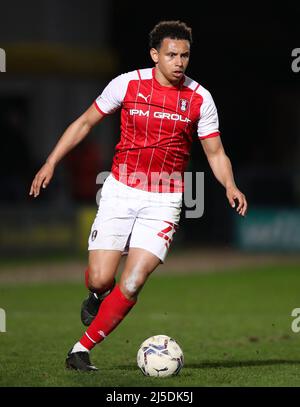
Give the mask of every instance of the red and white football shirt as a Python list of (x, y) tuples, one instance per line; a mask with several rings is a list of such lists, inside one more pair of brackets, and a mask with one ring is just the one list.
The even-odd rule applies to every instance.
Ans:
[(123, 74), (117, 77), (110, 82), (95, 102), (96, 108), (104, 115), (111, 114), (121, 107), (121, 135), (120, 140), (116, 147), (112, 167), (112, 174), (118, 180), (130, 186), (154, 192), (183, 192), (183, 175), (189, 159), (193, 133), (197, 131), (198, 137), (202, 139), (219, 135), (217, 110), (211, 95), (204, 87), (185, 75), (177, 86), (168, 87), (160, 85), (156, 79), (154, 68), (147, 68)]

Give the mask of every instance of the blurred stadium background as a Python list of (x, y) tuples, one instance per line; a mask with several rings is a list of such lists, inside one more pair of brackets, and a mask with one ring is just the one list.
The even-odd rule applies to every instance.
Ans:
[(25, 3), (13, 0), (1, 4), (0, 47), (6, 50), (8, 71), (0, 77), (0, 129), (2, 137), (1, 158), (0, 254), (3, 260), (53, 257), (85, 258), (89, 229), (96, 210), (95, 196), (100, 187), (96, 182), (97, 173), (110, 169), (114, 147), (119, 137), (119, 114), (111, 116), (95, 129), (88, 139), (78, 147), (58, 166), (55, 178), (49, 188), (36, 200), (29, 199), (28, 191), (33, 176), (45, 159), (64, 129), (93, 102), (108, 81), (119, 73), (151, 65), (147, 44), (149, 30), (161, 19), (181, 19), (192, 26), (194, 41), (191, 61), (187, 74), (196, 79), (211, 91), (218, 107), (223, 143), (232, 161), (238, 185), (247, 196), (251, 210), (246, 219), (239, 219), (227, 204), (223, 189), (213, 177), (199, 143), (194, 142), (189, 170), (205, 172), (205, 212), (201, 219), (183, 219), (169, 258), (183, 249), (195, 249), (201, 259), (205, 254), (213, 263), (212, 249), (228, 260), (228, 254), (241, 256), (244, 252), (246, 261), (256, 254), (278, 256), (287, 260), (296, 259), (300, 248), (300, 118), (299, 85), (300, 73), (293, 73), (291, 51), (299, 45), (299, 7), (286, 4), (284, 10), (272, 6), (272, 11), (248, 7), (242, 10), (219, 6), (215, 9), (206, 4), (202, 6), (200, 14), (192, 12), (192, 5), (170, 2), (151, 3), (151, 8), (145, 13), (136, 2), (94, 0), (84, 1), (40, 1), (30, 0)]

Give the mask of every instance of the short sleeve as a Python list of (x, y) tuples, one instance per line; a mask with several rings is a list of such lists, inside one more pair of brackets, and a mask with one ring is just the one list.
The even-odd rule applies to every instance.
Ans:
[(95, 105), (97, 109), (100, 113), (105, 115), (113, 113), (120, 108), (124, 99), (126, 92), (128, 84), (127, 76), (126, 74), (122, 74), (110, 81), (101, 94), (97, 98), (95, 101)]
[(203, 95), (203, 102), (200, 108), (200, 118), (198, 122), (198, 126), (197, 130), (198, 136), (201, 139), (212, 137), (219, 136), (220, 132), (219, 131), (219, 122), (217, 110), (213, 99), (210, 93), (206, 89)]

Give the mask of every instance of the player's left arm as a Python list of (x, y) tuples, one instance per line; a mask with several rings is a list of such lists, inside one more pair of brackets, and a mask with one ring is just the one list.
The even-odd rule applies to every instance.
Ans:
[(217, 137), (206, 138), (200, 141), (201, 143), (207, 158), (210, 166), (217, 180), (225, 187), (226, 191), (226, 195), (228, 200), (233, 209), (236, 205), (235, 206), (235, 198), (238, 202), (236, 210), (241, 216), (245, 216), (247, 211), (247, 201), (245, 196), (238, 188), (235, 183), (231, 162), (229, 158), (225, 153), (221, 139), (218, 135)]

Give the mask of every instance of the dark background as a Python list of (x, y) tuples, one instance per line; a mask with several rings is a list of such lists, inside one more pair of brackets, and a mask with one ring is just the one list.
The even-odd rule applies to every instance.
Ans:
[[(1, 5), (0, 46), (7, 52), (7, 72), (0, 77), (0, 130), (2, 138), (1, 159), (1, 214), (3, 253), (10, 252), (6, 237), (8, 229), (14, 235), (46, 223), (65, 222), (69, 215), (73, 225), (82, 209), (89, 207), (95, 210), (95, 195), (99, 187), (95, 182), (96, 176), (101, 170), (110, 170), (114, 146), (118, 140), (119, 113), (109, 117), (95, 129), (89, 137), (59, 164), (53, 183), (34, 202), (28, 196), (29, 187), (35, 173), (44, 161), (65, 128), (94, 101), (109, 80), (121, 73), (152, 65), (148, 49), (148, 33), (159, 20), (174, 19), (184, 21), (193, 28), (193, 41), (191, 58), (187, 73), (211, 92), (218, 109), (222, 141), (232, 163), (237, 184), (247, 197), (250, 208), (297, 209), (300, 202), (300, 142), (300, 74), (292, 71), (292, 50), (300, 46), (300, 6), (295, 3), (285, 3), (277, 6), (251, 3), (238, 7), (226, 3), (222, 4), (202, 2), (153, 2), (148, 3), (113, 1), (30, 1), (25, 3), (14, 1)], [(196, 139), (192, 149), (189, 170), (205, 172), (205, 213), (200, 219), (182, 219), (176, 247), (195, 244), (229, 246), (235, 242), (234, 211), (229, 207), (223, 188), (213, 177), (199, 142)], [(36, 245), (24, 245), (24, 240), (12, 240), (28, 253), (33, 253)]]

